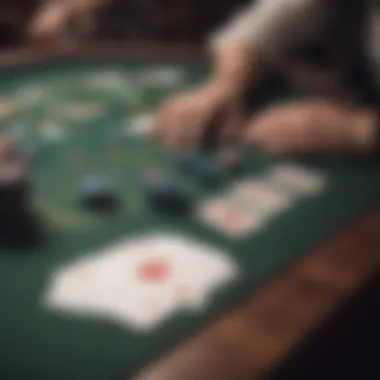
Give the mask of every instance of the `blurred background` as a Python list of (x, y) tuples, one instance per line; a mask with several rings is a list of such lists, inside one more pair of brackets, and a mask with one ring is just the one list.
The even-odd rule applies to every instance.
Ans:
[(245, 0), (97, 0), (0, 0), (0, 47), (4, 48), (16, 45), (35, 44), (46, 44), (69, 41), (74, 42), (129, 40), (134, 41), (147, 40), (151, 41), (170, 42), (176, 41), (193, 42), (199, 41), (206, 36), (218, 25), (227, 19), (229, 15), (249, 1)]

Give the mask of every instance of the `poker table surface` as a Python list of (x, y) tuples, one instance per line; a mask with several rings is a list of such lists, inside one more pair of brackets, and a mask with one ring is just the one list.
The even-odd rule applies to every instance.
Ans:
[[(0, 252), (0, 339), (3, 348), (0, 358), (0, 378), (5, 379), (105, 380), (128, 379), (218, 379), (259, 378), (280, 365), (323, 320), (341, 305), (378, 271), (380, 242), (379, 225), (380, 174), (377, 159), (301, 158), (269, 156), (254, 150), (241, 150), (244, 170), (235, 174), (225, 173), (217, 189), (205, 189), (177, 170), (175, 157), (146, 133), (154, 110), (169, 96), (203, 82), (209, 69), (200, 49), (181, 46), (97, 45), (80, 48), (49, 51), (19, 50), (0, 54), (0, 131), (14, 140), (21, 152), (38, 151), (30, 166), (32, 189), (31, 205), (44, 234), (44, 242), (34, 247), (15, 249), (1, 247)], [(183, 246), (202, 247), (221, 253), (235, 271), (228, 283), (218, 285), (197, 308), (177, 307), (161, 321), (145, 329), (125, 318), (119, 319), (95, 310), (91, 313), (46, 307), (46, 298), (60, 270), (102, 255), (119, 243), (126, 257), (137, 241), (143, 244), (153, 237), (165, 237), (169, 249), (171, 238), (181, 236)], [(312, 171), (323, 178), (325, 186), (314, 194), (277, 211), (265, 225), (245, 232), (219, 229), (198, 215), (205, 205), (226, 197), (232, 189), (248, 180), (260, 181), (273, 170), (290, 166)], [(192, 201), (193, 211), (185, 215), (170, 215), (148, 208), (141, 186), (144, 176), (152, 169), (166, 171), (179, 178), (184, 191)], [(106, 174), (122, 200), (120, 209), (115, 215), (99, 216), (86, 211), (78, 201), (78, 185), (85, 175)], [(119, 289), (119, 304), (130, 302), (134, 286)], [(273, 93), (272, 102), (290, 101), (294, 95), (280, 97)], [(215, 151), (204, 153), (210, 161), (215, 160)], [(91, 283), (85, 272), (81, 281)]]

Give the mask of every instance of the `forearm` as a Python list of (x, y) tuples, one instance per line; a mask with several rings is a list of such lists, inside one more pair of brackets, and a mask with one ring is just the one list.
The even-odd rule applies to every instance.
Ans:
[(366, 155), (371, 154), (380, 154), (380, 114), (375, 108), (357, 106), (327, 99), (319, 103), (322, 107), (316, 110), (315, 119), (322, 118), (319, 122), (330, 126), (329, 131), (330, 138), (334, 138), (334, 134), (338, 133), (339, 138), (347, 142), (353, 153)]
[(325, 16), (324, 9), (319, 4), (319, 0), (260, 0), (254, 2), (246, 8), (222, 29), (216, 32), (211, 41), (211, 47), (215, 57), (214, 73), (213, 78), (220, 82), (226, 83), (234, 89), (243, 90), (248, 86), (258, 85), (269, 70), (280, 71), (284, 56), (288, 50), (314, 39), (320, 32), (324, 24)]
[(357, 146), (360, 153), (368, 153), (366, 154), (376, 153), (376, 154), (380, 153), (380, 114), (372, 109), (359, 109), (354, 112), (353, 118), (354, 130), (355, 141), (357, 142)]
[(211, 77), (211, 81), (227, 88), (232, 92), (236, 94), (244, 93), (248, 88), (260, 83), (266, 72), (265, 63), (259, 49), (254, 48), (243, 41), (234, 41), (223, 49), (219, 49), (214, 52), (213, 73)]

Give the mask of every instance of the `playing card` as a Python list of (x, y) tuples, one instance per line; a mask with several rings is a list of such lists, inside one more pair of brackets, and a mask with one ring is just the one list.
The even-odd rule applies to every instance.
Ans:
[(109, 91), (117, 90), (123, 87), (124, 81), (124, 77), (121, 71), (115, 70), (108, 70), (102, 71), (92, 73), (85, 79), (88, 86), (98, 89), (102, 90)]
[(155, 127), (155, 119), (153, 115), (149, 113), (143, 113), (133, 117), (128, 120), (124, 129), (126, 134), (130, 136), (137, 136), (135, 137), (143, 136), (147, 136), (151, 135)]
[(59, 125), (53, 122), (48, 122), (42, 126), (42, 134), (45, 139), (51, 142), (58, 142), (64, 139), (64, 135), (63, 128)]
[(154, 243), (161, 248), (165, 253), (165, 257), (173, 264), (174, 272), (169, 284), (173, 289), (176, 301), (191, 309), (197, 309), (203, 306), (209, 298), (215, 287), (219, 286), (230, 281), (237, 275), (238, 269), (231, 261), (226, 253), (212, 248), (198, 242), (191, 241), (180, 236), (156, 236)]
[(263, 211), (264, 213), (271, 214), (279, 212), (290, 206), (292, 202), (290, 195), (287, 192), (281, 191), (270, 183), (265, 181), (257, 180), (248, 180), (236, 185), (232, 190), (231, 197), (237, 200), (248, 209), (259, 210)]
[(326, 177), (322, 172), (297, 165), (287, 164), (275, 166), (269, 176), (269, 180), (274, 184), (288, 193), (297, 195), (298, 196), (313, 196), (323, 191), (329, 185)]
[(63, 116), (65, 116), (75, 120), (81, 120), (90, 118), (99, 117), (104, 113), (105, 109), (103, 105), (99, 102), (85, 101), (75, 102), (67, 104), (64, 108), (64, 112)]
[(81, 316), (106, 318), (126, 326), (144, 330), (155, 328), (181, 310), (197, 310), (204, 305), (212, 295), (214, 289), (231, 281), (238, 273), (237, 268), (224, 253), (193, 241), (180, 235), (166, 234), (154, 234), (123, 241), (58, 270), (53, 276), (48, 290), (44, 298), (44, 303), (49, 309), (77, 314)]
[(260, 229), (262, 226), (262, 220), (255, 219), (255, 216), (246, 209), (236, 204), (230, 199), (217, 199), (201, 205), (198, 212), (198, 216), (202, 222), (226, 234), (231, 237), (242, 237)]
[(46, 102), (51, 96), (46, 88), (36, 85), (28, 85), (20, 87), (16, 91), (14, 97), (16, 104), (17, 102), (17, 107), (24, 108), (28, 108)]
[(119, 277), (115, 275), (117, 261), (110, 259), (100, 263), (98, 258), (86, 259), (70, 265), (66, 268), (60, 268), (52, 277), (54, 285), (46, 295), (44, 301), (45, 305), (52, 308), (64, 308), (79, 312), (93, 313), (98, 315), (107, 313), (107, 310), (113, 306), (114, 294), (114, 290), (117, 289), (117, 282), (115, 283)]
[(148, 70), (142, 73), (140, 80), (143, 86), (152, 87), (173, 87), (182, 83), (183, 83), (185, 75), (184, 71), (181, 68), (172, 66), (172, 67), (167, 66), (163, 66)]

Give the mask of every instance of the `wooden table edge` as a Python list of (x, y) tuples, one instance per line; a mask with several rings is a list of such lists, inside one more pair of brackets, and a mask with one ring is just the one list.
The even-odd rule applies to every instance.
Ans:
[(36, 64), (55, 62), (61, 62), (79, 59), (99, 59), (103, 60), (122, 59), (157, 59), (161, 58), (168, 59), (172, 58), (181, 61), (195, 62), (200, 61), (205, 61), (208, 53), (198, 44), (171, 44), (127, 42), (123, 43), (103, 43), (100, 42), (77, 47), (63, 46), (50, 46), (37, 48), (35, 47), (21, 47), (18, 49), (12, 49), (0, 51), (0, 69), (4, 70)]
[(380, 265), (380, 208), (365, 212), (356, 220), (347, 225), (280, 276), (270, 281), (254, 294), (243, 304), (233, 309), (198, 334), (170, 352), (163, 358), (153, 363), (133, 379), (138, 380), (245, 380), (261, 379), (277, 369), (317, 327), (321, 326), (324, 320), (340, 310), (352, 296), (356, 295), (366, 283), (379, 273)]

